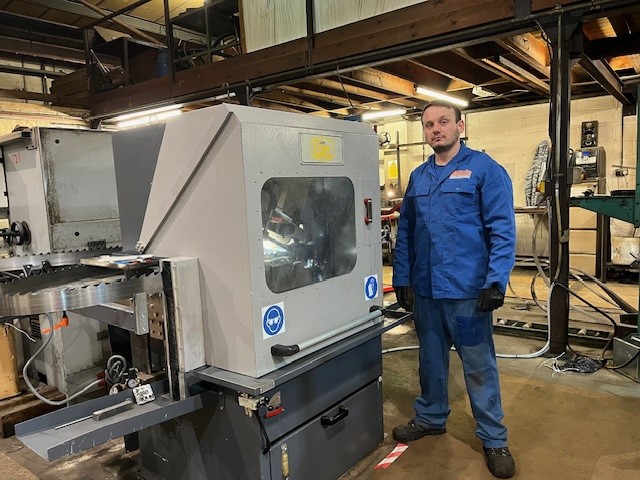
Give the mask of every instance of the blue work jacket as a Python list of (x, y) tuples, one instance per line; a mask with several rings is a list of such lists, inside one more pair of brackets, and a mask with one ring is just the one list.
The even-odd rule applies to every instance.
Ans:
[(515, 259), (515, 220), (511, 179), (503, 167), (485, 153), (473, 150), (461, 142), (461, 149), (437, 176), (434, 154), (412, 172), (400, 213), (394, 260), (393, 286), (411, 286), (418, 295), (438, 299), (467, 299), (477, 297), (481, 289), (489, 288), (495, 283), (504, 294)]

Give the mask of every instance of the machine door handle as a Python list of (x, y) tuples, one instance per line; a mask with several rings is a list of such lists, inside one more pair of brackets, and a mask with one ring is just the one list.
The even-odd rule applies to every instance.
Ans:
[(373, 212), (372, 199), (370, 198), (366, 198), (364, 199), (365, 211), (365, 218), (364, 220), (366, 225), (368, 225), (372, 222), (373, 218)]
[(347, 417), (349, 413), (348, 409), (345, 406), (341, 405), (338, 407), (339, 413), (333, 416), (326, 415), (321, 417), (321, 425), (329, 426), (335, 424), (341, 420)]

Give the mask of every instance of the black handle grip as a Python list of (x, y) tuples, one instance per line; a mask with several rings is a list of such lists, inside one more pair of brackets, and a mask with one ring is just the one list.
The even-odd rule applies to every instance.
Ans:
[(366, 211), (365, 218), (364, 220), (366, 225), (368, 225), (372, 222), (373, 218), (373, 212), (372, 199), (370, 198), (366, 198), (364, 199), (365, 211)]
[(338, 407), (339, 413), (334, 416), (325, 415), (321, 417), (321, 425), (329, 426), (334, 424), (348, 416), (349, 412), (345, 406), (341, 405)]
[(282, 357), (294, 355), (300, 351), (299, 345), (286, 345), (276, 344), (271, 347), (271, 352), (272, 356), (282, 356)]

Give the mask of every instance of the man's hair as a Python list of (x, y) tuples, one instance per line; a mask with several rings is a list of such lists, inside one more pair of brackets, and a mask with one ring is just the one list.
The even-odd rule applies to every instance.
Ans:
[(452, 103), (448, 102), (444, 100), (437, 100), (437, 99), (428, 102), (423, 109), (421, 115), (421, 122), (425, 112), (428, 108), (436, 106), (449, 108), (453, 110), (455, 114), (456, 123), (460, 122), (462, 118), (461, 111), (459, 107)]

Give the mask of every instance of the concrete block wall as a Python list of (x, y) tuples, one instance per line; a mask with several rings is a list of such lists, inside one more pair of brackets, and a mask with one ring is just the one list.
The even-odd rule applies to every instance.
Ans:
[[(538, 104), (463, 115), (466, 125), (463, 136), (467, 137), (467, 144), (472, 148), (485, 151), (505, 167), (513, 182), (514, 192), (514, 205), (525, 206), (525, 177), (532, 163), (536, 148), (542, 140), (548, 139), (549, 104)], [(582, 121), (598, 120), (598, 145), (605, 147), (607, 159), (607, 192), (623, 188), (635, 188), (635, 169), (623, 168), (629, 174), (620, 178), (615, 175), (616, 165), (635, 167), (637, 139), (636, 117), (622, 117), (622, 105), (610, 95), (585, 99), (573, 100), (571, 104), (570, 147), (574, 149), (580, 148)], [(419, 120), (410, 122), (396, 122), (378, 126), (378, 131), (388, 131), (395, 143), (396, 131), (400, 132), (401, 143), (423, 141), (421, 124)], [(404, 187), (411, 171), (423, 161), (422, 147), (410, 147), (401, 153), (401, 169)], [(518, 250), (527, 250), (535, 218), (529, 215), (517, 215), (518, 241), (522, 243)], [(538, 242), (543, 254), (546, 247), (546, 232), (542, 231)], [(381, 154), (380, 160), (396, 156)], [(426, 146), (425, 155), (431, 154), (431, 149)]]

